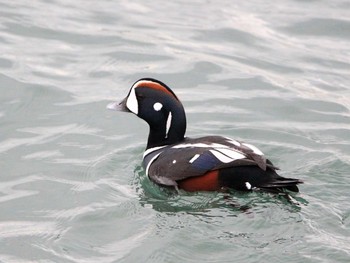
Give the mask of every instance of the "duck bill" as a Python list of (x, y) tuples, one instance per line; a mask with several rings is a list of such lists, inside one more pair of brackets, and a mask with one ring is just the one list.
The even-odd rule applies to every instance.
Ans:
[(126, 106), (126, 102), (127, 98), (124, 99), (120, 102), (114, 102), (110, 103), (107, 105), (107, 109), (117, 111), (126, 112), (130, 112), (130, 111)]

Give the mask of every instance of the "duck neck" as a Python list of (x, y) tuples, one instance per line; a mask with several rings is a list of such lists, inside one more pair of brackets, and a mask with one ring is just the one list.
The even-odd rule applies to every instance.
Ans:
[(184, 140), (186, 129), (186, 118), (184, 110), (173, 110), (175, 111), (170, 111), (167, 117), (163, 123), (159, 124), (149, 124), (150, 130), (148, 138), (147, 149), (155, 147), (174, 144), (179, 143)]

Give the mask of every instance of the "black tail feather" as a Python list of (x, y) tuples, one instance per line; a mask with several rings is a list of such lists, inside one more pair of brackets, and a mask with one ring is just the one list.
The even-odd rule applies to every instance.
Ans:
[(285, 189), (294, 192), (299, 192), (299, 189), (297, 185), (302, 183), (304, 182), (298, 179), (288, 178), (281, 177), (277, 177), (274, 181), (271, 181), (261, 185), (260, 187), (263, 188), (271, 189), (272, 188)]
[(232, 188), (238, 190), (250, 190), (254, 188), (262, 189), (266, 191), (279, 192), (286, 190), (294, 192), (300, 192), (297, 185), (303, 183), (301, 180), (292, 178), (285, 178), (278, 175), (274, 169), (269, 169), (269, 168), (265, 171), (257, 166), (237, 166), (235, 167), (231, 167), (220, 170), (219, 177), (221, 185), (227, 187)]

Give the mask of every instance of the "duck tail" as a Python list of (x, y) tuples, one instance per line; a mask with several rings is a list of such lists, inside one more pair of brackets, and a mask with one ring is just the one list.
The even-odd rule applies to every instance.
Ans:
[(274, 180), (264, 184), (260, 186), (260, 188), (268, 190), (272, 190), (273, 189), (277, 190), (281, 190), (285, 189), (294, 192), (299, 192), (299, 189), (297, 185), (302, 183), (304, 182), (298, 179), (290, 178), (279, 177)]

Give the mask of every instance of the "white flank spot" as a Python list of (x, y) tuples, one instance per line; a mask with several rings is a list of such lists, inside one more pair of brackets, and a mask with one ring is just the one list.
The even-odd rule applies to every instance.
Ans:
[(245, 182), (246, 187), (249, 191), (251, 188), (251, 184), (249, 182)]
[(158, 156), (162, 153), (159, 153), (157, 154), (151, 159), (147, 165), (146, 170), (146, 174), (148, 177), (148, 172), (151, 164), (153, 163), (156, 158), (158, 158)]
[(256, 147), (250, 144), (244, 143), (243, 144), (243, 145), (251, 149), (255, 154), (263, 156), (264, 154)]
[(135, 88), (132, 88), (128, 97), (126, 104), (126, 106), (129, 110), (137, 115), (138, 113), (138, 102), (136, 97)]
[(157, 102), (153, 105), (154, 110), (156, 111), (160, 111), (162, 109), (163, 105), (161, 103)]
[(167, 147), (165, 146), (160, 146), (156, 147), (150, 148), (145, 151), (143, 155), (143, 158), (145, 158), (145, 156), (146, 156), (152, 152), (153, 152), (162, 148)]
[(175, 160), (174, 159), (172, 163), (174, 164), (178, 161)]
[(201, 154), (197, 154), (193, 156), (189, 162), (189, 163), (193, 163), (200, 155)]
[(168, 133), (170, 129), (172, 121), (172, 114), (170, 111), (169, 113), (166, 124), (166, 133), (165, 138), (169, 137), (168, 136)]
[(214, 149), (224, 154), (233, 159), (242, 159), (246, 157), (247, 156), (245, 156), (241, 153), (237, 151), (232, 149), (218, 148), (216, 149)]
[(211, 153), (219, 160), (224, 163), (228, 163), (233, 161), (234, 159), (231, 158), (215, 150), (210, 150)]

